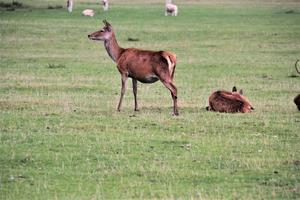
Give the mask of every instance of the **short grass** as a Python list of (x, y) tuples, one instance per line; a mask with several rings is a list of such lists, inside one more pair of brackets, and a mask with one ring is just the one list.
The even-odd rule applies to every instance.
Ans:
[[(179, 1), (179, 17), (165, 17), (163, 11), (163, 1), (111, 1), (111, 10), (104, 14), (96, 1), (77, 1), (74, 12), (70, 14), (64, 9), (46, 9), (50, 6), (63, 5), (59, 0), (47, 1), (23, 0), (24, 7), (9, 11), (4, 8), (0, 9), (0, 160), (0, 199), (201, 199), (300, 199), (300, 115), (292, 101), (300, 91), (300, 79), (293, 67), (295, 61), (300, 58), (300, 5), (298, 1)], [(87, 34), (100, 28), (105, 18), (114, 25), (120, 46), (159, 50), (169, 50), (175, 52), (178, 57), (175, 79), (178, 91), (180, 117), (171, 117), (171, 98), (169, 92), (159, 83), (149, 85), (138, 84), (139, 112), (133, 112), (133, 97), (129, 81), (122, 112), (116, 111), (120, 88), (120, 77), (115, 65), (108, 57), (101, 42), (92, 42), (87, 39)], [(253, 103), (255, 110), (252, 114), (224, 114), (205, 111), (208, 97), (212, 91), (219, 89), (231, 89), (233, 85), (244, 89), (244, 93)], [(83, 17), (80, 13), (85, 7), (97, 10), (94, 18)], [(139, 38), (138, 42), (127, 42), (128, 37)]]

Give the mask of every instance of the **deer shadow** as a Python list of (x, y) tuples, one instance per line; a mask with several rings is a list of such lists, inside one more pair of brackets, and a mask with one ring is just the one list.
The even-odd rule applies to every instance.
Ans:
[[(157, 114), (170, 113), (171, 115), (173, 107), (149, 106), (140, 106), (139, 109), (139, 111), (133, 111), (133, 112), (138, 114), (140, 113), (142, 114), (149, 113)], [(179, 117), (180, 115), (191, 114), (195, 114), (200, 113), (207, 112), (206, 107), (179, 107)], [(128, 108), (125, 109), (128, 110)]]

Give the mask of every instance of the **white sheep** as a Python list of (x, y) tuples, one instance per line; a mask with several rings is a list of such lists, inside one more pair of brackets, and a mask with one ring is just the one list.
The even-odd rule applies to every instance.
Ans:
[(177, 16), (178, 12), (178, 10), (177, 5), (173, 4), (172, 1), (173, 0), (166, 0), (165, 11), (165, 16), (169, 16), (167, 15), (171, 14), (171, 16)]
[(85, 11), (84, 9), (82, 13), (84, 16), (88, 16), (93, 17), (95, 13), (94, 12), (93, 10), (89, 9), (85, 9)]
[(73, 0), (67, 0), (67, 8), (69, 13), (71, 13), (73, 9), (73, 4), (74, 4)]
[(104, 11), (108, 11), (109, 5), (109, 4), (108, 0), (102, 0), (102, 4), (103, 8)]

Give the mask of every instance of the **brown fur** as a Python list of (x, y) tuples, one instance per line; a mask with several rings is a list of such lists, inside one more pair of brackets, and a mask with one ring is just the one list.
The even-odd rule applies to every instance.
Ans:
[(225, 91), (216, 91), (211, 94), (209, 98), (209, 107), (206, 109), (219, 112), (235, 113), (238, 112), (244, 113), (251, 112), (252, 109), (253, 111), (253, 108), (251, 104), (248, 99), (239, 93), (235, 91), (231, 92)]
[(294, 99), (294, 103), (295, 103), (299, 111), (300, 111), (300, 94), (298, 94)]
[(125, 92), (126, 83), (128, 78), (132, 78), (134, 99), (135, 99), (135, 110), (138, 110), (137, 99), (136, 97), (137, 93), (137, 81), (144, 83), (153, 83), (159, 80), (168, 88), (171, 94), (173, 101), (173, 114), (178, 116), (177, 99), (177, 89), (173, 82), (173, 80), (176, 64), (176, 55), (170, 52), (164, 51), (156, 51), (142, 50), (134, 48), (121, 48), (118, 44), (113, 30), (111, 25), (106, 21), (104, 21), (105, 26), (100, 30), (88, 35), (89, 38), (93, 40), (100, 40), (104, 41), (104, 45), (110, 57), (117, 63), (117, 67), (121, 75), (121, 79), (122, 85), (120, 98), (118, 106), (118, 111), (120, 111), (122, 102), (123, 96)]

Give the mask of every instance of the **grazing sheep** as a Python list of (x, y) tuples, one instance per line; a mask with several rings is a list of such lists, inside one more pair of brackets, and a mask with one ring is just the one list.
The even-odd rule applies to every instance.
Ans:
[(93, 17), (95, 13), (94, 12), (94, 11), (90, 9), (85, 9), (82, 13), (84, 16), (88, 16)]
[(177, 5), (173, 4), (171, 0), (166, 0), (165, 11), (165, 16), (168, 16), (170, 14), (172, 16), (177, 16), (178, 12), (178, 10)]
[(294, 103), (295, 103), (299, 111), (300, 111), (300, 94), (298, 94), (294, 99)]
[(102, 4), (103, 8), (104, 11), (108, 11), (109, 5), (109, 4), (108, 0), (102, 0)]
[(71, 13), (73, 9), (73, 4), (74, 4), (73, 0), (68, 0), (67, 3), (67, 8), (69, 13)]
[(220, 112), (224, 112), (231, 113), (240, 112), (245, 113), (250, 112), (254, 109), (248, 99), (242, 95), (242, 91), (241, 89), (238, 93), (235, 86), (234, 88), (233, 86), (232, 92), (224, 91), (219, 91), (213, 92), (209, 98), (209, 106), (205, 109)]

